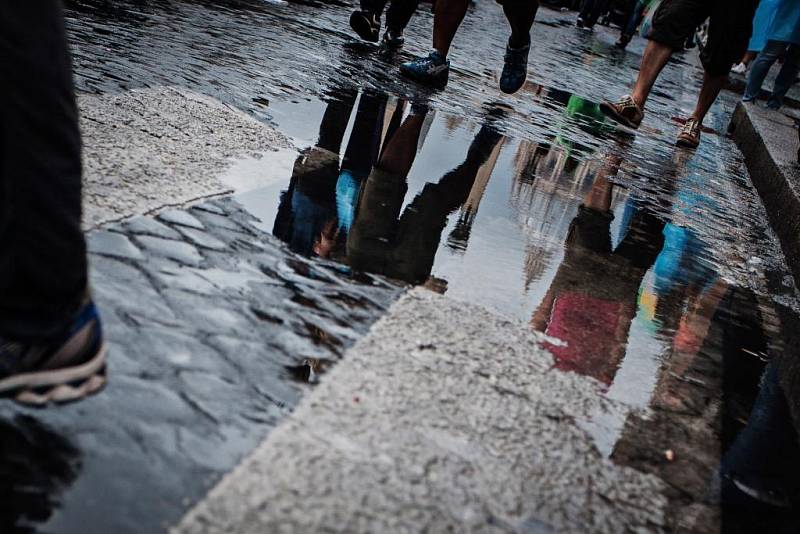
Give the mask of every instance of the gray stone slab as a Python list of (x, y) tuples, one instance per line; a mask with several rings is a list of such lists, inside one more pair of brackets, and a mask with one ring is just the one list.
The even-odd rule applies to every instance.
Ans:
[(185, 534), (228, 532), (641, 532), (658, 532), (665, 529), (665, 485), (657, 478), (617, 464), (602, 456), (578, 422), (591, 415), (616, 410), (616, 404), (602, 396), (599, 383), (589, 378), (552, 369), (553, 357), (537, 343), (541, 339), (525, 325), (509, 321), (476, 306), (459, 303), (423, 290), (415, 290), (405, 296), (358, 342), (299, 406), (237, 469), (227, 476), (171, 532)]
[(193, 244), (201, 248), (216, 250), (223, 250), (227, 248), (227, 244), (210, 234), (206, 232), (192, 228), (181, 228), (181, 233)]
[(181, 234), (174, 229), (169, 227), (153, 218), (147, 217), (137, 217), (123, 224), (123, 228), (128, 232), (140, 235), (151, 235), (162, 238), (179, 240), (182, 238)]
[(118, 233), (103, 230), (92, 233), (87, 240), (87, 247), (90, 252), (102, 255), (118, 257), (130, 259), (142, 259), (143, 256), (141, 252), (125, 235)]
[(185, 265), (196, 266), (202, 261), (202, 257), (196, 248), (189, 243), (165, 239), (152, 236), (137, 236), (136, 239), (150, 254), (166, 257)]
[(162, 212), (157, 216), (161, 220), (176, 225), (202, 230), (205, 226), (198, 219), (186, 211), (177, 209), (171, 209)]

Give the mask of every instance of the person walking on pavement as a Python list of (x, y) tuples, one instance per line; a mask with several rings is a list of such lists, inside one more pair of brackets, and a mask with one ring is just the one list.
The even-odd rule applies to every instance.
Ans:
[(44, 404), (50, 401), (72, 401), (98, 391), (105, 383), (105, 350), (98, 313), (88, 294), (86, 246), (81, 228), (81, 148), (76, 105), (61, 3), (57, 0), (42, 0), (35, 2), (0, 2), (0, 101), (4, 102), (0, 116), (0, 289), (0, 393), (25, 403)]
[(795, 81), (800, 70), (800, 3), (796, 0), (782, 0), (778, 3), (774, 16), (767, 32), (767, 40), (762, 51), (758, 55), (749, 74), (743, 100), (745, 102), (752, 102), (756, 100), (769, 70), (780, 57), (784, 57), (784, 64), (775, 80), (772, 92), (767, 104), (767, 108), (776, 109), (781, 107), (784, 97)]
[(381, 17), (388, 2), (389, 8), (386, 13), (387, 19), (387, 28), (383, 36), (382, 44), (390, 48), (400, 48), (404, 43), (403, 33), (410, 20), (417, 8), (419, 0), (371, 0), (361, 0), (360, 9), (353, 12), (350, 18), (350, 25), (359, 37), (370, 42), (378, 42), (381, 28)]
[[(442, 88), (447, 85), (450, 63), (447, 57), (454, 37), (466, 14), (470, 0), (437, 0), (434, 9), (433, 50), (427, 57), (419, 57), (400, 65), (400, 72), (404, 75), (426, 85)], [(524, 84), (527, 74), (527, 65), (530, 48), (530, 32), (539, 4), (539, 0), (497, 0), (502, 6), (511, 29), (511, 35), (507, 43), (503, 69), (500, 80), (500, 88), (504, 93), (513, 94)]]
[(766, 44), (768, 37), (768, 32), (772, 23), (777, 7), (781, 2), (781, 0), (760, 0), (759, 4), (754, 17), (752, 35), (748, 45), (747, 50), (740, 62), (730, 70), (735, 73), (741, 74), (745, 73), (752, 62), (763, 49)]
[(701, 54), (701, 59), (704, 69), (704, 79), (694, 110), (677, 135), (677, 145), (692, 148), (699, 146), (703, 120), (724, 85), (732, 65), (742, 57), (750, 38), (753, 16), (759, 0), (663, 0), (654, 15), (649, 41), (644, 53), (636, 82), (631, 93), (614, 102), (603, 102), (600, 110), (617, 122), (632, 128), (638, 128), (644, 116), (645, 103), (660, 73), (674, 52), (682, 49), (687, 38), (706, 18), (710, 18), (708, 41)]
[(576, 26), (581, 29), (592, 30), (598, 20), (609, 8), (610, 0), (584, 0), (576, 22)]

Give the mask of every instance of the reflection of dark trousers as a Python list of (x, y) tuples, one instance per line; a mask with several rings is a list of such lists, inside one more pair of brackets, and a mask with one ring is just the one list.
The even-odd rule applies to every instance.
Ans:
[(395, 32), (402, 32), (406, 27), (417, 8), (419, 0), (387, 0), (361, 0), (361, 9), (381, 15), (387, 3), (389, 3), (389, 7), (387, 13), (387, 22), (386, 27)]
[(55, 334), (78, 307), (87, 283), (85, 245), (81, 229), (81, 178), (80, 137), (61, 4), (56, 0), (0, 2), (0, 163), (0, 334), (19, 339), (40, 337)]

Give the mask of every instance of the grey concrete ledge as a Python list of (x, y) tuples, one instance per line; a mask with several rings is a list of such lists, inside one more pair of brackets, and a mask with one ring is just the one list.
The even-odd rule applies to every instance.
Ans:
[(616, 464), (601, 455), (579, 423), (587, 417), (615, 409), (614, 403), (600, 394), (599, 384), (591, 379), (552, 369), (553, 357), (539, 344), (540, 338), (523, 324), (503, 319), (484, 309), (416, 289), (400, 299), (280, 426), (173, 529), (172, 533), (265, 532), (654, 532), (665, 531), (665, 485), (656, 477)]
[(771, 224), (779, 238), (788, 263), (796, 280), (800, 280), (800, 166), (797, 162), (798, 146), (798, 133), (790, 118), (780, 113), (751, 104), (739, 103), (733, 115), (731, 125), (732, 135), (744, 156), (752, 181), (762, 198)]
[(78, 100), (81, 116), (80, 124), (83, 138), (84, 196), (84, 226), (90, 229), (103, 223), (148, 213), (166, 206), (178, 206), (192, 201), (231, 192), (218, 178), (234, 159), (252, 156), (289, 145), (288, 140), (274, 129), (242, 112), (212, 98), (181, 88), (157, 87), (127, 91), (117, 94), (79, 95)]

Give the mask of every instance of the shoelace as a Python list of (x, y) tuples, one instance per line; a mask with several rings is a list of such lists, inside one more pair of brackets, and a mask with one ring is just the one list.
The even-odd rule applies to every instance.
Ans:
[(699, 128), (699, 124), (693, 119), (688, 119), (684, 124), (681, 129), (681, 133), (690, 135), (695, 136), (697, 131)]
[(639, 110), (638, 106), (631, 96), (626, 96), (619, 100), (616, 105), (624, 108), (633, 108)]

